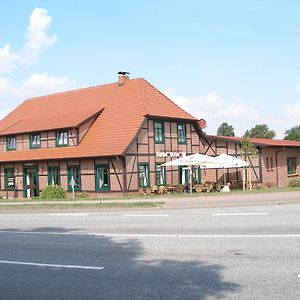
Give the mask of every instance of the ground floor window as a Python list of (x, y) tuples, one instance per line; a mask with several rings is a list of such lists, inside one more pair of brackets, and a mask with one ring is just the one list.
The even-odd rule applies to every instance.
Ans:
[(81, 190), (80, 170), (80, 167), (78, 166), (68, 166), (68, 190), (71, 191), (72, 191), (72, 181), (74, 184), (74, 190), (77, 191)]
[(193, 167), (192, 172), (192, 178), (193, 184), (200, 184), (201, 182), (201, 172), (200, 167)]
[(288, 157), (287, 160), (287, 172), (289, 175), (292, 174), (296, 174), (297, 165), (297, 161), (296, 157)]
[(149, 168), (149, 164), (145, 164), (147, 163), (143, 164), (139, 164), (138, 170), (139, 174), (139, 186), (142, 187), (149, 187), (150, 185), (150, 179)]
[(166, 167), (162, 166), (160, 165), (162, 164), (156, 164), (156, 185), (158, 186), (162, 186), (166, 185)]
[(60, 185), (60, 172), (59, 167), (55, 166), (56, 167), (49, 167), (48, 170), (48, 185)]
[(179, 184), (186, 185), (190, 184), (189, 183), (189, 168), (187, 167), (179, 167)]
[(101, 165), (97, 165), (95, 168), (95, 174), (96, 186), (96, 190), (109, 190), (110, 188), (109, 174), (109, 170), (108, 166)]
[(5, 186), (5, 190), (14, 190), (15, 188), (15, 182), (14, 169), (12, 168), (6, 168), (5, 171), (4, 176)]

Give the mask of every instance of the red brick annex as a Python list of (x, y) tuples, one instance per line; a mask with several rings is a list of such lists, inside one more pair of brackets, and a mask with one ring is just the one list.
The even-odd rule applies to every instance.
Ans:
[[(140, 188), (184, 184), (188, 182), (187, 168), (160, 167), (160, 165), (174, 158), (195, 153), (200, 153), (215, 156), (222, 153), (237, 156), (240, 138), (206, 135), (202, 130), (197, 119), (179, 107), (144, 79), (130, 79), (122, 74), (115, 83), (97, 86), (29, 99), (25, 101), (0, 122), (0, 181), (1, 195), (5, 197), (36, 197), (45, 186), (55, 184), (62, 186), (66, 190), (71, 191), (70, 180), (75, 179), (75, 191), (84, 191), (94, 196), (106, 193), (124, 193), (137, 192)], [(299, 177), (300, 142), (280, 140), (252, 139), (261, 154), (251, 162), (253, 180), (257, 182), (268, 183), (278, 186), (286, 186), (291, 178)], [(203, 170), (193, 169), (193, 179), (195, 183), (200, 182), (202, 178), (216, 182), (223, 181), (225, 171), (229, 180), (242, 181), (240, 169), (220, 170), (207, 170), (205, 176)]]

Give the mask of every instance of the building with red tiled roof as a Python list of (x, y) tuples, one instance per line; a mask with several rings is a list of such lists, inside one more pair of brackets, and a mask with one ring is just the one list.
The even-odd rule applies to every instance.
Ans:
[[(71, 191), (70, 181), (75, 182), (75, 190), (88, 192), (93, 194), (137, 192), (139, 188), (146, 189), (153, 186), (187, 184), (187, 170), (183, 168), (176, 169), (160, 167), (161, 164), (172, 158), (195, 153), (204, 153), (215, 155), (224, 152), (237, 156), (236, 148), (240, 139), (226, 137), (206, 136), (200, 127), (198, 120), (179, 107), (144, 79), (130, 79), (126, 76), (119, 76), (118, 82), (39, 97), (26, 100), (0, 122), (0, 187), (2, 195), (10, 197), (35, 197), (45, 186), (53, 184), (61, 185), (66, 190)], [(262, 149), (269, 145), (273, 147), (290, 147), (298, 151), (300, 145), (296, 142), (268, 140), (264, 141), (256, 139), (255, 144)], [(253, 166), (253, 173), (257, 175), (257, 181), (263, 181), (263, 164), (261, 156)], [(207, 177), (219, 182), (224, 174), (223, 170), (208, 171)], [(201, 170), (193, 170), (193, 181), (201, 182)], [(237, 169), (229, 172), (238, 182), (241, 177)]]

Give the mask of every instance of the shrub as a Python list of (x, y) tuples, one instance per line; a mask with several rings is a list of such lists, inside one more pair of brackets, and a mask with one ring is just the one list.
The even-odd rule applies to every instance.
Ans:
[(290, 179), (288, 186), (291, 187), (300, 187), (300, 179), (292, 179), (291, 181)]
[(54, 186), (50, 185), (51, 186), (46, 186), (42, 191), (40, 195), (40, 198), (43, 199), (62, 199), (67, 198), (67, 196), (66, 192), (62, 187), (55, 185)]
[(76, 193), (75, 194), (75, 198), (86, 199), (88, 198), (88, 193), (86, 192), (78, 192)]

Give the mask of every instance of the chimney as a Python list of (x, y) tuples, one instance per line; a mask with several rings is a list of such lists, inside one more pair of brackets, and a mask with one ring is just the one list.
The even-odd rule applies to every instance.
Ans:
[(118, 71), (118, 85), (121, 86), (125, 84), (129, 79), (129, 77), (130, 76), (126, 75), (131, 73), (127, 72), (120, 71), (119, 73)]

